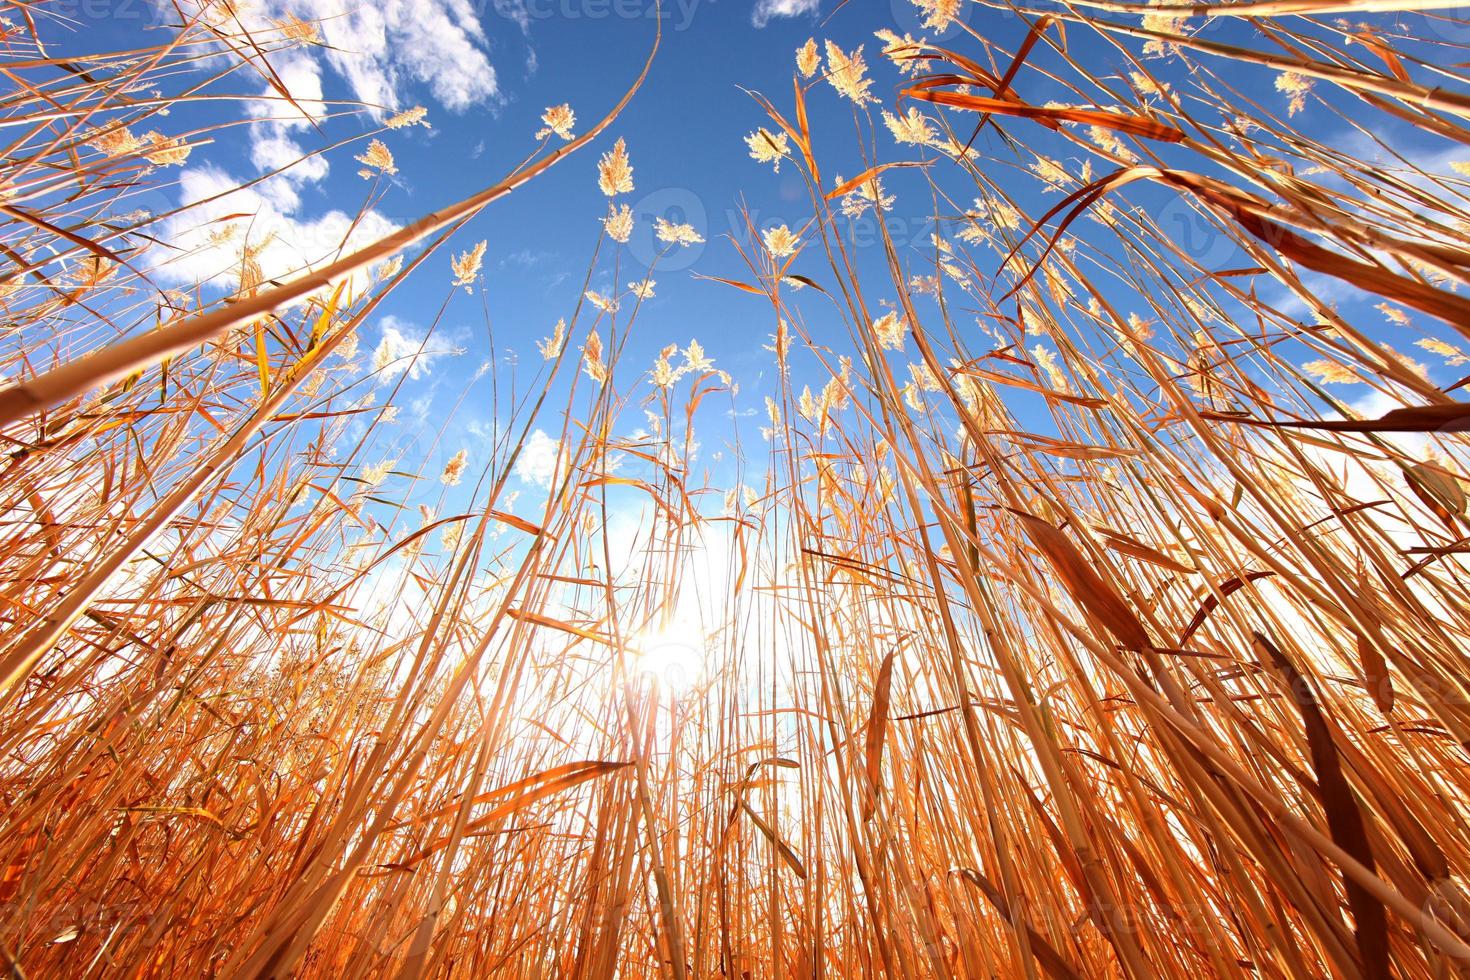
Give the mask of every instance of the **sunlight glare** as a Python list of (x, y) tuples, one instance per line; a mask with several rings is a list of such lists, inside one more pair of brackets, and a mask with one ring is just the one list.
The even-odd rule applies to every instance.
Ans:
[(656, 630), (651, 630), (639, 637), (634, 647), (633, 669), (647, 682), (674, 694), (686, 693), (704, 678), (706, 662), (707, 640), (696, 622), (676, 621)]

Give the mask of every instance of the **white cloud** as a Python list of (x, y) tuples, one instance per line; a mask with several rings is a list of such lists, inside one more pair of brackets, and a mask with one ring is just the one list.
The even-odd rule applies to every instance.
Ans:
[(252, 143), (252, 162), (263, 171), (272, 170), (292, 165), (296, 161), (300, 160), (289, 173), (294, 178), (308, 180), (322, 179), (328, 171), (328, 165), (324, 157), (316, 155), (301, 160), (305, 153), (301, 146), (288, 136), (279, 134), (259, 135)]
[(372, 364), (380, 382), (397, 376), (407, 371), (410, 380), (418, 380), (426, 375), (434, 359), (447, 353), (442, 347), (426, 346), (426, 335), (420, 330), (394, 316), (390, 315), (384, 317), (380, 325), (381, 338), (373, 353)]
[(261, 130), (252, 135), (252, 162), (263, 172), (286, 168), (280, 173), (256, 186), (259, 192), (279, 210), (286, 213), (294, 213), (300, 205), (300, 187), (305, 183), (319, 181), (327, 175), (330, 166), (322, 155), (306, 156), (301, 146), (288, 136), (268, 134)]
[[(301, 205), (301, 187), (328, 176), (329, 165), (322, 153), (309, 156), (296, 137), (328, 116), (322, 74), (328, 66), (346, 81), (355, 99), (391, 110), (407, 109), (415, 100), (405, 90), (411, 84), (425, 85), (445, 109), (462, 110), (497, 96), (498, 86), (485, 49), (488, 42), (471, 0), (372, 0), (268, 0), (240, 15), (249, 31), (272, 36), (287, 14), (317, 25), (323, 46), (300, 46), (271, 55), (272, 78), (244, 108), (255, 121), (250, 127), (250, 162), (262, 172), (286, 169), (234, 200), (234, 211), (255, 216), (252, 242), (271, 231), (291, 232), (270, 245), (270, 259), (285, 259), (284, 243), (304, 231), (308, 249), (328, 240), (348, 227), (337, 211), (308, 223), (290, 219)], [(182, 174), (182, 204), (224, 190), (213, 167), (197, 167)], [(180, 247), (197, 248), (217, 229), (199, 229), (196, 215), (184, 222), (172, 222), (167, 231), (184, 233)], [(208, 276), (224, 270), (216, 259), (170, 263), (182, 282), (202, 267)], [(219, 208), (205, 219), (223, 215)], [(361, 234), (363, 241), (379, 235)]]
[(246, 103), (246, 112), (258, 122), (250, 127), (250, 160), (261, 172), (290, 167), (260, 186), (257, 192), (281, 212), (291, 213), (299, 206), (301, 186), (324, 179), (330, 167), (322, 155), (309, 156), (292, 133), (309, 129), (327, 116), (322, 72), (328, 67), (348, 83), (353, 98), (388, 111), (404, 110), (420, 100), (405, 90), (412, 85), (426, 85), (433, 98), (446, 108), (458, 112), (498, 96), (497, 76), (486, 55), (488, 41), (472, 0), (327, 0), (268, 0), (241, 13), (245, 28), (262, 35), (275, 35), (287, 14), (316, 25), (323, 44), (302, 46), (273, 54), (269, 60), (274, 79), (257, 90), (259, 98)]
[(560, 451), (560, 443), (541, 429), (536, 429), (529, 436), (518, 457), (514, 469), (515, 475), (526, 482), (548, 489), (555, 474)]
[[(1372, 390), (1349, 403), (1349, 407), (1361, 418), (1371, 419), (1378, 418), (1390, 411), (1418, 403), (1418, 398), (1402, 399), (1381, 391)], [(1379, 439), (1392, 444), (1408, 457), (1423, 460), (1428, 454), (1431, 438), (1425, 433), (1398, 433), (1386, 432), (1377, 434)]]
[(764, 28), (770, 20), (778, 18), (792, 18), (806, 14), (811, 14), (817, 11), (820, 0), (757, 0), (752, 16), (752, 22), (756, 28)]
[(261, 90), (262, 100), (248, 102), (248, 112), (255, 118), (266, 119), (283, 128), (305, 128), (324, 117), (326, 109), (323, 99), (323, 87), (319, 66), (313, 58), (299, 51), (284, 55), (272, 55), (270, 62), (276, 80), (290, 96), (289, 102), (282, 95), (280, 89), (268, 84)]
[[(322, 81), (318, 63), (308, 56), (294, 53), (272, 59), (272, 69), (281, 88), (266, 83), (259, 94), (260, 99), (246, 104), (248, 114), (259, 121), (250, 127), (251, 161), (262, 172), (284, 169), (261, 185), (259, 191), (282, 211), (294, 211), (299, 204), (300, 188), (305, 183), (319, 181), (327, 175), (330, 166), (322, 154), (311, 155), (290, 135), (292, 131), (307, 128), (325, 116)], [(289, 101), (281, 93), (281, 89), (290, 94)]]
[(374, 0), (368, 4), (355, 0), (285, 0), (273, 6), (271, 17), (287, 11), (306, 21), (317, 22), (326, 47), (324, 56), (333, 69), (349, 82), (357, 99), (392, 109), (407, 108), (403, 87), (411, 82), (427, 85), (434, 98), (450, 110), (459, 111), (494, 98), (499, 93), (497, 76), (486, 55), (487, 39), (471, 0)]
[[(179, 178), (181, 204), (188, 209), (164, 221), (159, 237), (173, 248), (153, 253), (160, 257), (154, 272), (167, 283), (191, 285), (196, 282), (210, 282), (223, 288), (234, 288), (240, 271), (242, 246), (248, 245), (264, 279), (281, 280), (308, 270), (368, 244), (396, 230), (398, 226), (374, 210), (357, 218), (335, 209), (310, 220), (295, 217), (295, 192), (286, 193), (281, 185), (239, 189), (239, 180), (217, 167), (205, 166), (183, 170)], [(355, 287), (360, 292), (367, 280), (360, 274)]]

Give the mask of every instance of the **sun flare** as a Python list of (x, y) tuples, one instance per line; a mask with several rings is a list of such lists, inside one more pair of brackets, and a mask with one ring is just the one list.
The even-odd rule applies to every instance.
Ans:
[(633, 645), (633, 669), (647, 682), (655, 684), (664, 692), (679, 695), (691, 692), (707, 678), (710, 648), (705, 632), (696, 624), (687, 620), (674, 622), (641, 635)]

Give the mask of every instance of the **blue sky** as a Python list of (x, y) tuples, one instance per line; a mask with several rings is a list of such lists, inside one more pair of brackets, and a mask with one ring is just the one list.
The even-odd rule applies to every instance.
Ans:
[[(495, 371), (509, 372), (508, 351), (518, 352), (527, 379), (539, 360), (533, 347), (577, 302), (607, 200), (596, 187), (596, 161), (618, 136), (627, 139), (636, 189), (626, 197), (640, 223), (632, 244), (617, 257), (605, 248), (591, 281), (601, 291), (642, 278), (654, 215), (693, 223), (707, 242), (686, 252), (676, 250), (653, 275), (658, 292), (641, 310), (621, 370), (642, 371), (664, 345), (695, 340), (741, 385), (738, 410), (751, 415), (742, 439), (758, 440), (762, 399), (774, 388), (768, 338), (775, 324), (763, 300), (693, 275), (750, 278), (727, 235), (742, 234), (740, 210), (747, 207), (758, 226), (803, 224), (811, 210), (800, 176), (789, 163), (778, 172), (749, 158), (742, 138), (768, 120), (743, 87), (760, 91), (789, 112), (795, 52), (809, 37), (832, 40), (847, 51), (862, 43), (877, 93), (885, 99), (901, 81), (872, 32), (884, 27), (921, 34), (918, 11), (907, 0), (847, 5), (834, 14), (808, 0), (780, 0), (757, 9), (747, 0), (673, 0), (665, 10), (663, 45), (641, 92), (600, 141), (491, 207), (419, 271), (364, 328), (363, 347), (377, 345), (387, 329), (412, 338), (426, 328), (450, 291), (449, 255), (487, 240), (483, 279), (472, 295), (459, 290), (450, 300), (433, 347), (463, 347), (462, 356), (435, 359), (405, 384), (402, 398), (421, 422), (443, 418), (488, 355), (486, 308), (501, 356)], [(430, 125), (383, 134), (399, 168), (373, 207), (384, 220), (403, 224), (499, 179), (531, 151), (543, 108), (566, 101), (576, 110), (579, 132), (607, 109), (636, 75), (653, 40), (652, 6), (643, 0), (521, 0), (476, 8), (463, 0), (429, 4), (384, 0), (375, 6), (388, 24), (374, 51), (322, 50), (283, 60), (283, 76), (331, 99), (375, 94), (399, 109), (424, 104)], [(359, 143), (332, 152), (266, 203), (307, 224), (335, 209), (352, 214), (375, 186), (357, 175)], [(852, 105), (819, 81), (809, 95), (812, 129), (828, 175), (862, 170)], [(192, 156), (179, 181), (242, 180), (261, 172), (260, 135), (268, 125), (227, 131)], [(915, 256), (931, 254), (931, 198), (919, 175), (896, 173), (884, 179), (899, 199), (887, 222), (899, 244)], [(277, 135), (304, 147), (360, 134), (372, 120), (349, 116), (321, 121), (320, 136), (303, 124), (284, 129)], [(979, 33), (1012, 50), (1023, 32), (1011, 17), (968, 5), (967, 18)], [(825, 301), (808, 290), (800, 304), (814, 334), (840, 342), (846, 332)], [(987, 133), (977, 144), (1010, 189), (1027, 162)], [(1071, 51), (1099, 74), (1127, 66), (1122, 55), (1094, 40), (1078, 40)], [(483, 435), (485, 410), (472, 405), (458, 414), (443, 444), (452, 447)], [(110, 47), (147, 22), (122, 18), (96, 24), (88, 43)], [(888, 278), (870, 218), (857, 262), (880, 282)], [(348, 19), (330, 15), (338, 0), (282, 0), (281, 9), (327, 14), (326, 38)], [(791, 269), (827, 284), (832, 279), (820, 249), (809, 248)], [(1015, 191), (1033, 217), (1061, 200), (1033, 184)], [(1023, 75), (1024, 97), (1037, 104), (1064, 93), (1036, 75)], [(1282, 99), (1265, 75), (1246, 84), (1248, 93), (1278, 107)], [(907, 158), (879, 126), (874, 147), (880, 160)], [(172, 125), (202, 124), (218, 106), (178, 110)], [(1039, 128), (1017, 119), (1005, 127), (1023, 139), (1049, 145)], [(219, 91), (259, 90), (259, 80), (236, 78), (219, 83)], [(952, 27), (945, 39), (975, 55), (981, 46)], [(708, 462), (726, 433), (715, 430), (703, 433)], [(1241, 26), (1213, 26), (1213, 37), (1244, 37)], [(1135, 199), (1166, 207), (1165, 192), (1144, 191)], [(1356, 304), (1349, 289), (1331, 286), (1344, 304)], [(1320, 128), (1348, 130), (1324, 114)], [(873, 289), (872, 300), (892, 297), (891, 287)], [(1421, 150), (1430, 157), (1443, 149), (1423, 140)], [(1366, 314), (1374, 331), (1384, 331), (1380, 316)], [(989, 346), (976, 330), (972, 351)], [(372, 47), (364, 33), (350, 40)], [(1075, 149), (1057, 156), (1077, 161)]]

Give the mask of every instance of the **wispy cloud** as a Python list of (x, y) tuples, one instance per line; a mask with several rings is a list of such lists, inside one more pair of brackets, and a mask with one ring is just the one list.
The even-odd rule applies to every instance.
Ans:
[(381, 382), (407, 371), (410, 380), (419, 380), (427, 374), (433, 360), (447, 353), (459, 353), (458, 349), (449, 352), (441, 345), (427, 343), (425, 332), (392, 315), (384, 317), (380, 325), (381, 338), (374, 352), (372, 363)]
[(409, 100), (402, 89), (409, 83), (425, 84), (437, 102), (455, 112), (495, 98), (499, 92), (497, 75), (486, 54), (488, 42), (471, 0), (439, 0), (430, 4), (417, 0), (375, 0), (369, 4), (351, 0), (285, 0), (274, 6), (275, 16), (288, 11), (301, 19), (317, 22), (325, 44), (325, 60), (349, 83), (358, 99), (393, 109), (406, 108)]
[(783, 18), (792, 18), (807, 14), (814, 14), (818, 9), (820, 0), (757, 0), (752, 16), (752, 22), (756, 28), (764, 28), (772, 19)]
[(511, 268), (532, 269), (556, 257), (554, 253), (542, 250), (534, 250), (523, 248), (504, 257), (498, 264), (501, 269)]

